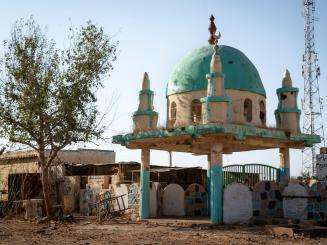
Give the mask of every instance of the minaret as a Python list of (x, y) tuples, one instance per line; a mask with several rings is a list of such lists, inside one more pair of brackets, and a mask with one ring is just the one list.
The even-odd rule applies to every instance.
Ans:
[(219, 52), (218, 40), (221, 36), (220, 33), (216, 36), (216, 31), (217, 29), (214, 22), (215, 18), (211, 14), (210, 20), (210, 24), (208, 29), (210, 33), (208, 43), (213, 46), (214, 53), (213, 53), (210, 65), (210, 73), (206, 75), (208, 81), (207, 90), (207, 96), (201, 99), (204, 114), (203, 121), (204, 124), (211, 123), (227, 123), (229, 120), (229, 106), (231, 101), (230, 97), (226, 95), (224, 85), (224, 75), (222, 72), (222, 66), (220, 57)]
[(150, 81), (147, 73), (146, 72), (143, 74), (142, 83), (142, 89), (139, 93), (139, 106), (137, 111), (133, 113), (134, 132), (147, 131), (149, 131), (157, 129), (158, 113), (154, 111), (153, 102), (153, 98), (154, 94), (152, 90), (150, 90)]
[(292, 134), (296, 134), (300, 133), (300, 115), (301, 111), (298, 108), (297, 102), (297, 98), (299, 90), (298, 88), (292, 86), (292, 80), (289, 71), (286, 69), (282, 83), (282, 88), (277, 89), (278, 101), (279, 101), (277, 110), (275, 110), (276, 124), (278, 128), (283, 130)]

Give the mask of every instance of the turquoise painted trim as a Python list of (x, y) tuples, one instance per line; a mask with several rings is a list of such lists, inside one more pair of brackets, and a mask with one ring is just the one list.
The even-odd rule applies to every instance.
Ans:
[(223, 73), (219, 72), (211, 72), (207, 74), (206, 73), (206, 78), (208, 79), (217, 78), (215, 77), (220, 77), (224, 79), (225, 77), (225, 75)]
[(275, 113), (294, 113), (301, 114), (301, 110), (297, 108), (291, 108), (287, 107), (285, 108), (280, 108), (275, 110)]
[(137, 111), (133, 113), (133, 116), (141, 115), (145, 115), (152, 116), (158, 115), (158, 113), (152, 110), (146, 110), (142, 111)]
[(151, 90), (147, 89), (148, 90), (140, 90), (139, 95), (143, 95), (144, 94), (148, 95), (152, 95), (155, 93)]
[(222, 224), (223, 220), (222, 205), (223, 182), (223, 176), (222, 167), (220, 166), (212, 166), (210, 170), (210, 192), (211, 196), (210, 201), (210, 218), (212, 223), (215, 224)]
[(287, 135), (283, 130), (275, 129), (264, 128), (260, 128), (253, 126), (248, 125), (226, 124), (201, 124), (199, 125), (191, 125), (184, 128), (176, 128), (171, 131), (165, 129), (161, 129), (150, 131), (134, 133), (113, 136), (112, 143), (121, 145), (125, 146), (128, 142), (136, 140), (141, 140), (153, 138), (162, 138), (178, 136), (188, 135), (194, 138), (200, 137), (202, 135), (211, 135), (228, 134), (233, 135), (237, 139), (244, 139), (248, 137), (258, 137), (271, 139), (286, 140), (290, 140), (296, 142), (304, 142), (305, 146), (309, 147), (313, 145), (321, 142), (320, 136), (318, 135), (301, 134), (291, 135)]
[(141, 169), (140, 174), (140, 218), (142, 219), (146, 219), (150, 217), (150, 173), (148, 170), (145, 170)]
[(280, 182), (284, 183), (288, 183), (290, 179), (290, 168), (285, 167), (281, 167), (280, 170)]
[(210, 214), (210, 191), (211, 187), (210, 189), (211, 183), (210, 172), (210, 168), (208, 168), (207, 171), (207, 192), (208, 196), (207, 200), (208, 214), (209, 216)]
[(231, 98), (229, 96), (225, 95), (223, 96), (213, 96), (201, 98), (200, 101), (201, 103), (216, 102), (231, 102)]
[(297, 93), (299, 92), (299, 88), (295, 87), (280, 87), (282, 88), (278, 88), (276, 91), (277, 94), (288, 92), (297, 92)]
[[(210, 73), (210, 64), (212, 57), (214, 51), (211, 46), (206, 46), (194, 50), (184, 58), (180, 62), (171, 75), (167, 87), (167, 96), (175, 94), (193, 91), (206, 90), (208, 82), (206, 78), (206, 74)], [(229, 46), (221, 45), (219, 47), (219, 51), (222, 67), (222, 73), (225, 75), (224, 84), (225, 89), (230, 89), (243, 91), (247, 91), (262, 95), (266, 98), (266, 93), (259, 74), (253, 63), (248, 59), (246, 55), (239, 50)]]

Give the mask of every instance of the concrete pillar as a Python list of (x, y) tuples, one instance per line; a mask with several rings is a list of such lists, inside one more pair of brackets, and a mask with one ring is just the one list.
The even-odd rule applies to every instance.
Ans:
[(149, 218), (150, 214), (150, 192), (149, 194), (150, 188), (150, 149), (146, 148), (145, 148), (141, 150), (141, 161), (140, 182), (140, 217), (141, 219), (145, 219)]
[(172, 151), (167, 152), (169, 153), (169, 167), (172, 167)]
[(222, 155), (223, 145), (219, 143), (214, 143), (211, 145), (210, 160), (210, 214), (210, 218), (212, 223), (215, 224), (221, 224), (223, 220), (222, 219), (222, 196), (223, 186), (222, 159)]
[(285, 186), (289, 183), (290, 179), (290, 153), (289, 148), (281, 148), (279, 149), (280, 161), (280, 172), (281, 172), (280, 176), (280, 180), (281, 184)]

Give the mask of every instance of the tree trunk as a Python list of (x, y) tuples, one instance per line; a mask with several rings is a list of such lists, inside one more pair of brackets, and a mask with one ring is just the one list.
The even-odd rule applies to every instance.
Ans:
[(52, 218), (53, 216), (53, 211), (50, 196), (51, 189), (50, 188), (49, 172), (49, 168), (45, 166), (44, 167), (44, 162), (41, 166), (42, 182), (43, 193), (44, 199), (45, 208), (46, 212), (46, 216), (49, 218)]

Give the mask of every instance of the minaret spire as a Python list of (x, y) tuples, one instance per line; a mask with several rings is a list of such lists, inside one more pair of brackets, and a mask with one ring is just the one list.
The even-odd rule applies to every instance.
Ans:
[(149, 90), (150, 88), (150, 82), (149, 77), (147, 73), (148, 72), (144, 72), (142, 79), (142, 90)]
[(282, 81), (282, 87), (292, 87), (292, 81), (289, 70), (287, 69), (286, 68), (284, 75), (284, 77)]
[(279, 102), (278, 105), (277, 110), (275, 110), (275, 115), (277, 128), (278, 128), (295, 135), (300, 133), (300, 125), (299, 121), (301, 112), (298, 108), (297, 102), (297, 98), (299, 90), (298, 88), (292, 86), (292, 81), (290, 73), (286, 68), (282, 82), (282, 87), (277, 89), (277, 94)]
[(206, 75), (208, 81), (207, 90), (207, 96), (201, 99), (202, 103), (203, 103), (204, 113), (203, 123), (225, 123), (229, 121), (229, 108), (230, 98), (226, 95), (224, 85), (224, 75), (222, 72), (222, 66), (219, 51), (218, 41), (221, 36), (220, 32), (216, 35), (217, 28), (214, 22), (215, 18), (212, 14), (210, 18), (209, 31), (209, 37), (208, 42), (212, 47), (214, 51), (211, 59), (210, 68), (210, 73)]
[(153, 102), (154, 93), (153, 92), (150, 88), (150, 80), (148, 75), (147, 72), (144, 72), (142, 78), (142, 89), (139, 93), (139, 104), (138, 109), (133, 115), (134, 128), (134, 132), (147, 131), (154, 130), (157, 128), (158, 114), (158, 113), (154, 111)]

